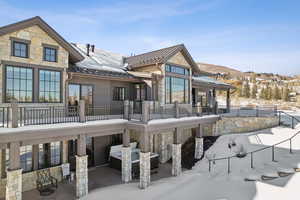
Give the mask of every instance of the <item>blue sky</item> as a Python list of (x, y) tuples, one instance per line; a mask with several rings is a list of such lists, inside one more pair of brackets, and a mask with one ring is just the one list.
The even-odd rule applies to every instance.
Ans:
[(176, 0), (169, 1), (165, 0), (126, 0), (121, 1), (111, 0), (64, 0), (38, 1), (28, 0), (24, 1), (16, 0), (0, 0), (0, 26), (11, 23), (38, 15), (44, 19), (64, 37), (70, 42), (91, 43), (96, 45), (96, 47), (126, 55), (136, 54), (180, 43), (184, 43), (196, 61), (229, 66), (244, 71), (270, 72), (291, 75), (300, 74), (300, 1), (294, 0)]

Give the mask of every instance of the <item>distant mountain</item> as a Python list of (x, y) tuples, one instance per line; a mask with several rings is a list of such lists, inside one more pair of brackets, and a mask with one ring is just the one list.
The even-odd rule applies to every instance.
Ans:
[(233, 76), (245, 76), (245, 74), (244, 73), (240, 71), (229, 67), (218, 65), (203, 63), (197, 63), (199, 67), (200, 70), (210, 73), (215, 74), (221, 73), (222, 74), (227, 74)]

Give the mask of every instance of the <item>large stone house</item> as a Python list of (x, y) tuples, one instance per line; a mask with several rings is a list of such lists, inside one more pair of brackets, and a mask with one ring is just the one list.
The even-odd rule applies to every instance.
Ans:
[[(186, 47), (182, 44), (138, 55), (128, 57), (98, 49), (93, 45), (84, 45), (68, 42), (39, 17), (36, 17), (0, 28), (0, 126), (0, 146), (1, 150), (0, 163), (0, 196), (9, 199), (21, 199), (22, 192), (36, 188), (36, 171), (50, 168), (53, 175), (61, 179), (61, 164), (70, 163), (71, 170), (76, 170), (76, 196), (81, 197), (87, 194), (88, 188), (87, 172), (89, 167), (107, 164), (109, 156), (107, 150), (110, 146), (123, 144), (121, 160), (122, 181), (127, 182), (132, 179), (131, 152), (130, 142), (138, 142), (139, 153), (140, 187), (145, 188), (150, 184), (150, 160), (152, 153), (157, 153), (160, 163), (165, 163), (172, 157), (172, 174), (176, 176), (181, 173), (181, 146), (189, 137), (196, 137), (196, 157), (201, 158), (202, 136), (215, 133), (205, 131), (204, 126), (213, 126), (219, 118), (218, 111), (227, 112), (230, 108), (230, 85), (216, 81), (200, 71)], [(219, 110), (216, 98), (216, 90), (227, 90), (227, 105)]]

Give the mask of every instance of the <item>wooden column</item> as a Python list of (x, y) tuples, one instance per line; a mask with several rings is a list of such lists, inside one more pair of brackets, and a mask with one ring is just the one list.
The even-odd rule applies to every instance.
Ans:
[(230, 89), (227, 90), (227, 94), (226, 97), (227, 95), (226, 101), (226, 105), (227, 113), (231, 112), (230, 111), (230, 103), (231, 105), (230, 98)]
[(131, 181), (132, 179), (132, 163), (131, 154), (130, 137), (129, 130), (127, 129), (125, 129), (122, 136), (123, 136), (123, 146), (121, 151), (122, 153), (122, 181), (125, 183), (127, 183)]
[(62, 162), (63, 164), (68, 163), (68, 141), (62, 141), (61, 144), (61, 148), (62, 146), (61, 150), (61, 154)]
[(16, 170), (21, 168), (20, 161), (20, 143), (18, 142), (13, 142), (9, 144), (9, 170)]
[(33, 165), (33, 169), (34, 171), (38, 170), (39, 160), (39, 146), (40, 145), (36, 144), (34, 146), (33, 144), (32, 151), (32, 155)]
[(88, 194), (88, 157), (86, 154), (86, 135), (84, 134), (82, 134), (78, 136), (77, 141), (77, 147), (76, 166), (76, 196), (79, 200), (80, 199)]
[(3, 178), (7, 177), (6, 176), (6, 149), (1, 149), (0, 156), (0, 160), (1, 158), (0, 162), (1, 166), (0, 167), (0, 179)]
[(149, 101), (143, 101), (142, 104), (142, 122), (147, 123), (149, 120), (150, 115), (149, 111), (150, 103)]
[(203, 125), (199, 124), (197, 128), (196, 129), (196, 138), (200, 138), (203, 137)]
[(79, 103), (79, 117), (81, 123), (82, 121), (82, 123), (86, 121), (85, 118), (85, 100), (80, 100)]
[(16, 101), (13, 101), (10, 106), (9, 109), (9, 122), (8, 124), (9, 128), (17, 128), (18, 126), (18, 111), (19, 113), (18, 105)]
[(140, 138), (140, 144), (141, 148), (140, 155), (140, 181), (139, 186), (142, 190), (143, 189), (147, 188), (150, 184), (151, 176), (150, 157), (151, 153), (150, 152), (150, 143), (149, 138), (150, 140), (149, 134), (145, 130), (141, 133)]
[(174, 135), (174, 140), (173, 144), (181, 144), (182, 142), (182, 134), (183, 130), (179, 128), (175, 128)]
[(130, 145), (130, 134), (129, 129), (125, 129), (122, 135), (123, 145), (123, 147), (129, 147)]
[(182, 163), (181, 154), (181, 146), (182, 141), (181, 136), (182, 138), (183, 129), (179, 128), (175, 128), (174, 135), (174, 141), (172, 145), (172, 175), (175, 176), (179, 176), (181, 174), (182, 170), (181, 161)]

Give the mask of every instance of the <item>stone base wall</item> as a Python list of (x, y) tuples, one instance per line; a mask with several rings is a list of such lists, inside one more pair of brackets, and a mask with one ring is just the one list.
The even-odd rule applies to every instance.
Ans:
[[(35, 189), (37, 188), (36, 183), (37, 175), (37, 171), (32, 171), (34, 172), (30, 172), (22, 174), (22, 192), (23, 192)], [(62, 173), (61, 166), (58, 166), (50, 168), (50, 172), (52, 176), (58, 179), (58, 181), (61, 181), (62, 179)], [(0, 179), (0, 198), (4, 198), (5, 196), (7, 179), (5, 177), (4, 179)]]
[(6, 200), (22, 200), (22, 169), (18, 169), (20, 170), (8, 171), (7, 173), (7, 177), (6, 194)]
[(279, 122), (279, 118), (275, 116), (273, 117), (223, 117), (221, 120), (217, 121), (216, 130), (216, 134), (219, 135), (234, 133), (239, 133), (255, 131), (263, 129), (270, 128), (277, 126), (278, 126)]

